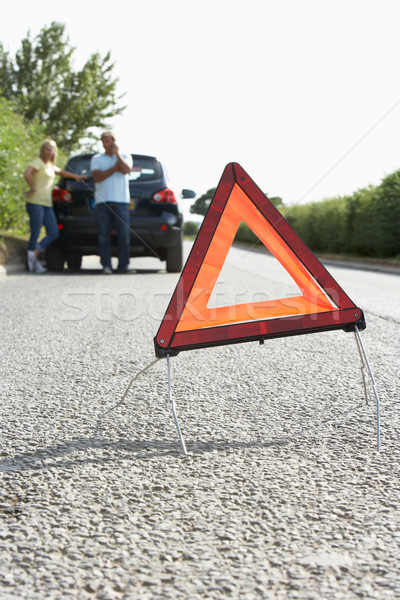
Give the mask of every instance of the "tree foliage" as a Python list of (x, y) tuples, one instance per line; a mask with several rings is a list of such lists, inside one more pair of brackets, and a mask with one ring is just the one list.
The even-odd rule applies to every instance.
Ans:
[(196, 200), (190, 207), (190, 213), (194, 214), (198, 214), (204, 216), (206, 213), (217, 188), (211, 188), (204, 194), (198, 198)]
[(109, 52), (102, 58), (99, 53), (92, 54), (80, 70), (73, 70), (74, 48), (70, 45), (64, 24), (54, 21), (47, 27), (43, 27), (38, 35), (32, 40), (29, 32), (23, 40), (13, 60), (0, 44), (0, 93), (12, 103), (17, 113), (22, 115), (28, 121), (36, 121), (44, 128), (45, 134), (54, 139), (61, 148), (70, 151), (84, 139), (94, 138), (92, 128), (107, 127), (107, 120), (123, 112), (125, 107), (118, 107), (119, 98), (116, 94), (117, 80), (112, 78), (113, 65)]
[(193, 237), (197, 235), (199, 229), (199, 225), (197, 223), (190, 221), (185, 221), (184, 224), (184, 235), (187, 236)]
[(268, 196), (268, 194), (265, 194), (273, 205), (279, 209), (285, 206), (283, 201), (282, 198), (277, 196), (273, 197)]

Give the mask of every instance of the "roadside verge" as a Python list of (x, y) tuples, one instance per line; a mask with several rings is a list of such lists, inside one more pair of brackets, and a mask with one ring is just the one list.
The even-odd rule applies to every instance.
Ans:
[[(10, 274), (17, 271), (21, 271), (25, 269), (26, 254), (28, 242), (27, 237), (7, 234), (0, 232), (0, 276)], [(400, 260), (392, 259), (383, 260), (378, 259), (357, 257), (358, 258), (333, 255), (318, 255), (319, 260), (327, 267), (332, 266), (381, 272), (400, 275)], [(265, 252), (266, 248), (252, 247), (251, 250)], [(234, 244), (243, 247), (243, 243), (236, 243)]]
[(27, 247), (27, 239), (22, 236), (18, 236), (3, 234), (0, 233), (0, 275), (6, 275), (11, 272), (25, 269), (25, 259)]

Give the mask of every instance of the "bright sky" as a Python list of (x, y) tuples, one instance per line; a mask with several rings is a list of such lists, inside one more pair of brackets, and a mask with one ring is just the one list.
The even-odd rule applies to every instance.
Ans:
[[(272, 196), (281, 196), (287, 205), (347, 194), (370, 184), (377, 185), (384, 176), (400, 167), (400, 4), (398, 0), (215, 0), (134, 0), (93, 4), (81, 0), (28, 2), (9, 2), (0, 22), (0, 40), (13, 56), (29, 29), (33, 36), (53, 21), (63, 22), (81, 65), (95, 50), (104, 56), (110, 49), (124, 102), (128, 106), (123, 116), (111, 123), (124, 150), (153, 154), (165, 161), (179, 188), (192, 188), (200, 195), (217, 185), (226, 164), (232, 161), (239, 162), (264, 192)], [(191, 200), (181, 203), (188, 208)]]

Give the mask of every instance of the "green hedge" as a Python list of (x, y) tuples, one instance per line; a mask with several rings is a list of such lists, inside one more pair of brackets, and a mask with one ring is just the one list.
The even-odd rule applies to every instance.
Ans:
[[(281, 212), (294, 229), (312, 250), (318, 253), (337, 254), (381, 258), (400, 258), (400, 171), (396, 171), (384, 178), (379, 186), (371, 186), (357, 191), (351, 196), (339, 197), (301, 205), (282, 207)], [(258, 238), (243, 222), (239, 227), (235, 240), (254, 244), (259, 242)]]
[(394, 258), (400, 256), (400, 171), (396, 171), (384, 178), (379, 186), (372, 186), (356, 191), (353, 195), (325, 200), (321, 202), (289, 207), (285, 211), (284, 216), (296, 231), (310, 247), (313, 251), (325, 253), (345, 254), (381, 258)]
[(338, 198), (321, 202), (289, 207), (285, 211), (284, 216), (294, 229), (315, 252), (325, 252), (338, 253), (350, 251), (348, 243), (349, 238), (348, 225), (348, 204), (346, 198)]
[(184, 224), (184, 228), (183, 232), (185, 236), (191, 237), (195, 237), (197, 234), (199, 229), (199, 225), (197, 223), (190, 221), (185, 221)]

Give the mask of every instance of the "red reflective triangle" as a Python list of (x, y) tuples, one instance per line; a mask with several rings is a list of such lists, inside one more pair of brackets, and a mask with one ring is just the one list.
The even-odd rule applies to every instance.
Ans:
[[(354, 330), (356, 325), (361, 329), (366, 328), (363, 313), (352, 301), (265, 195), (238, 163), (229, 163), (225, 169), (174, 292), (154, 342), (157, 356), (174, 355), (180, 351), (292, 335), (337, 329)], [(248, 303), (218, 308), (208, 308), (208, 302), (241, 221), (246, 223), (289, 273), (302, 292), (299, 296), (269, 301)]]

